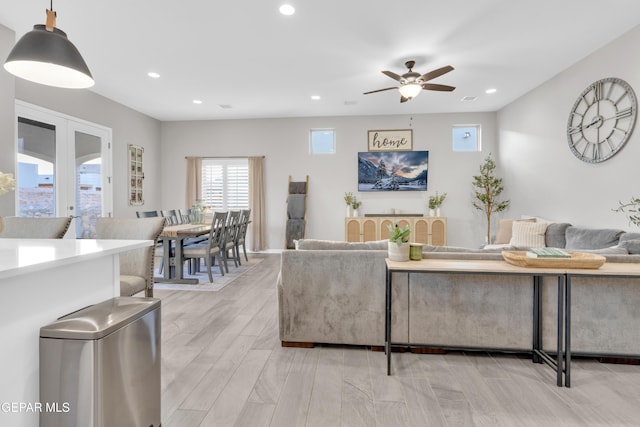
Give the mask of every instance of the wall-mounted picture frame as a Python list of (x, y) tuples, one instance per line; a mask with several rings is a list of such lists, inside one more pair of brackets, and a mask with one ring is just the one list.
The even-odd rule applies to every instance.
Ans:
[(128, 148), (128, 180), (129, 192), (128, 190), (129, 205), (144, 205), (143, 188), (144, 175), (143, 164), (143, 156), (144, 148), (129, 143)]
[(381, 191), (427, 191), (429, 151), (401, 151), (387, 152), (358, 152), (358, 191), (364, 192)]
[(412, 129), (403, 129), (399, 130), (368, 130), (368, 151), (376, 152), (381, 151), (410, 151), (413, 149), (412, 138), (413, 140)]

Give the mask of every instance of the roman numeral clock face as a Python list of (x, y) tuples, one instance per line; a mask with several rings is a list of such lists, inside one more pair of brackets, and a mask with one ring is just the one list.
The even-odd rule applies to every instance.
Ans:
[(637, 113), (637, 101), (633, 89), (623, 80), (616, 78), (605, 78), (594, 83), (585, 89), (575, 102), (568, 119), (567, 132), (569, 146), (574, 155), (580, 160), (591, 163), (597, 163), (608, 159), (620, 151), (631, 135), (635, 124)]

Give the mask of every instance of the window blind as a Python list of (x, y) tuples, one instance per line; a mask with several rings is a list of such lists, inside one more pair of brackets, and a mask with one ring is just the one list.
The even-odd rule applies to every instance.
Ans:
[(247, 209), (249, 206), (249, 182), (248, 159), (244, 158), (209, 158), (202, 160), (201, 191), (201, 198), (206, 206), (214, 210), (230, 210)]

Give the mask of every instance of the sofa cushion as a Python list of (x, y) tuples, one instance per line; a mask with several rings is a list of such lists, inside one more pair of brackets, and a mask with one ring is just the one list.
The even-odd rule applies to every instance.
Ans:
[(517, 220), (511, 219), (503, 219), (499, 220), (497, 233), (493, 243), (494, 245), (505, 244), (509, 244), (512, 236), (512, 226), (515, 221), (536, 222), (535, 217), (530, 219)]
[(518, 221), (513, 222), (512, 233), (512, 237), (510, 243), (511, 246), (522, 247), (545, 247), (545, 233), (549, 223), (540, 222), (542, 223), (534, 222), (525, 222)]
[(600, 249), (618, 245), (620, 237), (624, 232), (623, 230), (611, 229), (590, 229), (572, 226), (571, 226), (566, 229), (566, 249)]
[(640, 254), (640, 239), (628, 240), (623, 240), (621, 239), (620, 243), (618, 246), (627, 250), (629, 254)]
[(621, 243), (628, 240), (640, 240), (640, 233), (628, 232), (624, 232), (620, 237), (619, 243), (620, 242)]
[(547, 247), (564, 248), (566, 245), (566, 229), (572, 225), (568, 223), (550, 223), (547, 228), (545, 235), (545, 243)]
[(373, 241), (365, 242), (351, 242), (337, 241), (313, 239), (299, 239), (296, 244), (296, 249), (303, 250), (388, 250), (388, 240)]

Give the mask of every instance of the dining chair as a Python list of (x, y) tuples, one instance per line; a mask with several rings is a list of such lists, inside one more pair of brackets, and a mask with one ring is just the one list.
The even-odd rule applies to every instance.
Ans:
[(4, 226), (0, 232), (0, 238), (25, 238), (48, 239), (58, 239), (63, 238), (67, 231), (72, 220), (72, 217), (43, 217), (33, 218), (9, 216), (11, 217), (3, 217)]
[(248, 227), (250, 217), (251, 209), (245, 209), (241, 211), (239, 223), (239, 231), (238, 231), (235, 243), (236, 254), (239, 262), (240, 260), (239, 250), (241, 245), (246, 260), (248, 263), (248, 259), (246, 249), (246, 234)]
[(162, 218), (163, 216), (166, 220), (166, 224), (169, 225), (175, 225), (179, 224), (177, 215), (176, 210), (172, 209), (170, 210), (162, 210), (160, 211)]
[[(145, 297), (153, 297), (154, 273), (154, 263), (155, 249), (153, 246), (132, 250), (120, 254), (120, 296), (131, 296), (145, 290)], [(163, 229), (165, 224), (164, 218), (158, 217), (150, 217), (148, 218), (98, 218), (96, 224), (96, 234), (98, 239), (148, 240), (156, 241)]]
[(235, 267), (238, 267), (238, 257), (236, 256), (235, 245), (236, 237), (240, 215), (241, 211), (229, 211), (225, 230), (225, 234), (222, 245), (222, 254), (226, 272), (228, 273), (228, 260), (229, 258), (233, 259)]
[(225, 227), (227, 220), (228, 212), (215, 212), (213, 218), (208, 238), (205, 242), (185, 246), (183, 250), (183, 256), (185, 261), (197, 260), (198, 264), (201, 258), (204, 258), (206, 263), (209, 281), (213, 283), (212, 268), (215, 264), (216, 258), (218, 261), (218, 266), (222, 276), (224, 276), (223, 260), (222, 255), (222, 245), (224, 237)]
[(136, 214), (138, 218), (154, 217), (158, 217), (159, 216), (158, 211), (137, 211)]
[[(155, 248), (155, 256), (160, 258), (160, 261), (158, 269), (159, 273), (162, 273), (164, 266), (164, 253), (163, 244), (161, 241), (157, 241)], [(143, 218), (158, 217), (160, 216), (157, 210), (151, 211), (136, 211), (136, 216), (139, 218)], [(171, 250), (173, 251), (173, 247)]]
[(178, 217), (181, 222), (181, 223), (185, 224), (193, 222), (192, 221), (192, 210), (190, 209), (178, 209)]

